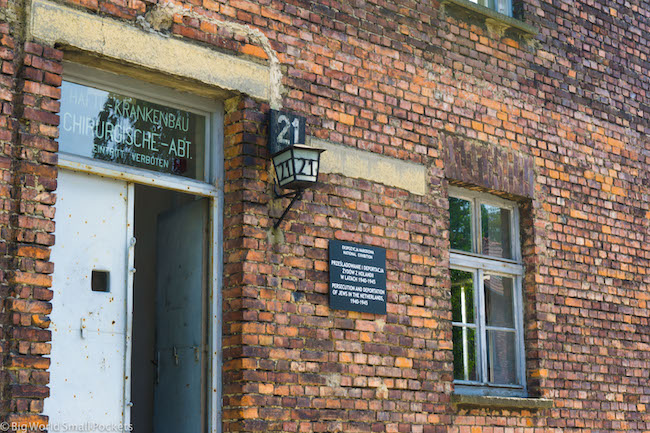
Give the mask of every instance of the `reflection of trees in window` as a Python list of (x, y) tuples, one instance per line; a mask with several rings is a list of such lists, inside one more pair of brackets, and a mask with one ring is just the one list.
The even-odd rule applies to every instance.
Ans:
[(481, 209), (482, 253), (498, 257), (511, 258), (510, 233), (511, 222), (510, 219), (510, 211), (494, 206), (482, 204)]
[(471, 211), (470, 202), (458, 198), (450, 197), (449, 201), (450, 205), (450, 244), (452, 249), (456, 249), (471, 252), (472, 248), (471, 217)]
[(453, 333), (454, 378), (462, 380), (477, 380), (476, 351), (476, 331), (474, 281), (474, 273), (453, 269), (451, 271), (451, 284)]
[[(124, 164), (129, 164), (123, 153), (118, 151), (129, 152), (124, 143), (116, 143), (107, 136), (106, 125), (118, 125), (121, 119), (114, 110), (116, 96), (110, 92), (104, 103), (103, 108), (97, 115), (97, 122), (94, 129), (94, 135), (93, 158), (108, 161), (116, 162)], [(106, 149), (112, 149), (119, 152), (109, 153)]]

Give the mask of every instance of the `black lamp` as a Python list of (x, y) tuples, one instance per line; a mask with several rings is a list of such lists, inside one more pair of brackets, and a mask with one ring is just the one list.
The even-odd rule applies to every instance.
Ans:
[(282, 188), (292, 190), (291, 192), (284, 194), (275, 193), (276, 198), (293, 197), (289, 205), (275, 224), (274, 229), (278, 227), (294, 203), (302, 197), (303, 190), (317, 183), (320, 163), (320, 154), (325, 150), (302, 145), (304, 144), (295, 144), (284, 148), (276, 153), (272, 155), (272, 157), (277, 179), (277, 185)]

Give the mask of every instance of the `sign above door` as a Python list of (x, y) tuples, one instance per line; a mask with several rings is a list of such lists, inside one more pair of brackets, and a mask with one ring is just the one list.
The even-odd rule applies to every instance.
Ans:
[(207, 121), (206, 116), (181, 109), (70, 82), (64, 80), (62, 87), (59, 142), (61, 151), (94, 159), (126, 165), (199, 180), (205, 180), (206, 168), (206, 151)]

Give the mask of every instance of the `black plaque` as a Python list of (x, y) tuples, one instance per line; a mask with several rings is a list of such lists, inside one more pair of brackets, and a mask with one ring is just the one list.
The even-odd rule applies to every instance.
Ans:
[(376, 314), (386, 314), (386, 252), (384, 248), (369, 246), (334, 240), (330, 240), (329, 245), (330, 294), (330, 308), (337, 309), (364, 312)]
[(305, 144), (306, 118), (286, 111), (270, 110), (270, 116), (268, 149), (271, 156), (287, 148), (296, 144)]

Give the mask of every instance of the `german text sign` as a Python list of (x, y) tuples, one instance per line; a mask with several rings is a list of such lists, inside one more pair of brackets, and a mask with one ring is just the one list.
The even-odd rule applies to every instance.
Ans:
[(334, 240), (330, 240), (329, 247), (330, 291), (330, 308), (378, 314), (386, 314), (386, 249)]
[(60, 149), (65, 152), (95, 159), (201, 180), (205, 179), (206, 116), (174, 107), (162, 105), (133, 97), (64, 81), (62, 85), (59, 137)]

